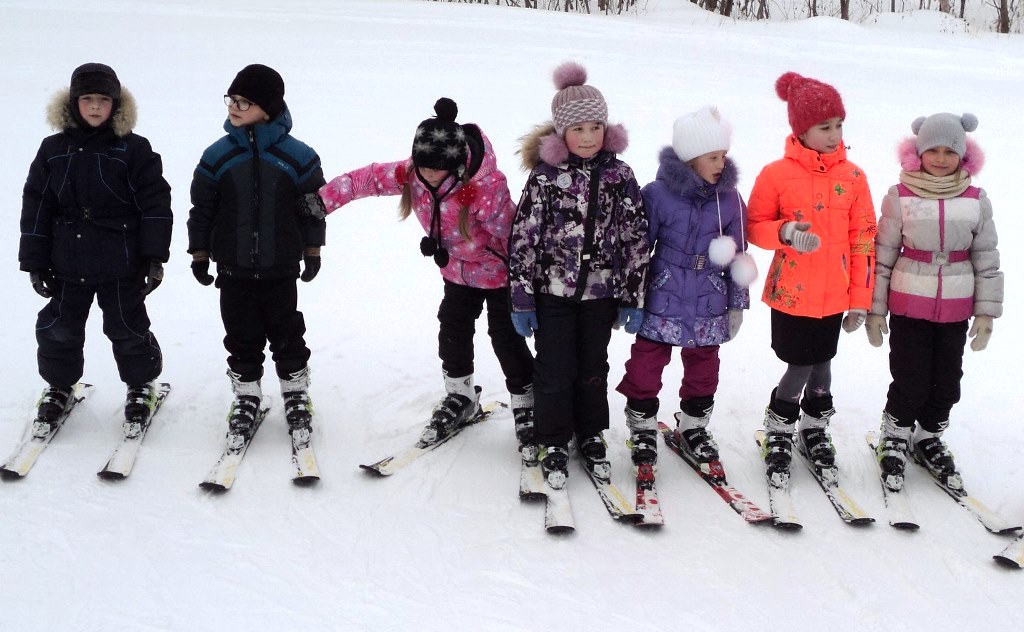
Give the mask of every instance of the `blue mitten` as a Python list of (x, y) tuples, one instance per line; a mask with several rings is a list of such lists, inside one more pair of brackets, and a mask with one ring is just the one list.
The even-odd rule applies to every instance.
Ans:
[(617, 327), (624, 327), (626, 332), (630, 334), (634, 334), (638, 333), (642, 325), (644, 317), (644, 312), (641, 308), (624, 307), (619, 309), (619, 313)]
[(527, 311), (523, 312), (512, 312), (511, 317), (514, 327), (517, 333), (525, 338), (531, 337), (534, 331), (539, 328), (536, 311)]

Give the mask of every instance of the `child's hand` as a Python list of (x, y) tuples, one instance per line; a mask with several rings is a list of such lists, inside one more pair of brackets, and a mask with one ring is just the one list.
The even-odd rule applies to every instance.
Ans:
[(883, 334), (888, 335), (889, 331), (887, 324), (886, 317), (881, 315), (871, 314), (866, 317), (865, 329), (870, 344), (875, 347), (881, 347), (883, 342)]
[(972, 325), (967, 335), (973, 339), (970, 346), (973, 351), (982, 351), (987, 347), (993, 328), (993, 317), (983, 315), (979, 315), (974, 317)]
[(50, 270), (43, 269), (30, 272), (30, 281), (35, 292), (43, 298), (51, 298), (53, 294), (54, 279)]
[(634, 334), (638, 333), (642, 325), (644, 317), (644, 312), (641, 308), (621, 307), (619, 310), (618, 320), (614, 328), (624, 327), (626, 332), (630, 334)]
[(300, 214), (317, 219), (324, 219), (327, 213), (325, 205), (322, 199), (317, 192), (312, 192), (300, 196), (298, 202), (298, 207)]
[(736, 337), (743, 321), (743, 309), (728, 309), (728, 327), (729, 339), (732, 340)]
[(526, 311), (524, 312), (513, 312), (511, 315), (512, 322), (517, 333), (525, 338), (531, 337), (534, 331), (540, 328), (537, 320), (536, 311)]
[(850, 309), (842, 323), (842, 328), (848, 333), (852, 333), (861, 327), (865, 322), (867, 315), (867, 310), (863, 309)]
[(307, 248), (304, 253), (303, 260), (304, 266), (300, 277), (303, 282), (310, 282), (316, 277), (320, 269), (321, 265), (320, 249), (318, 248)]
[(143, 293), (144, 296), (148, 295), (154, 291), (162, 282), (164, 275), (164, 271), (162, 263), (156, 260), (152, 260), (147, 264), (145, 264), (143, 280), (146, 284)]
[(780, 230), (780, 238), (785, 244), (790, 246), (798, 252), (803, 253), (809, 253), (817, 250), (820, 245), (820, 238), (814, 233), (808, 232), (811, 227), (810, 222), (785, 222)]
[(207, 251), (195, 251), (193, 254), (193, 260), (191, 267), (193, 275), (201, 285), (208, 286), (213, 283), (214, 277), (208, 273), (210, 264), (209, 256)]

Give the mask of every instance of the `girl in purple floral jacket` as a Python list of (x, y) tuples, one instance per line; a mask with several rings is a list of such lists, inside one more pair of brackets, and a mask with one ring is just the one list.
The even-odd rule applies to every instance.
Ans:
[(535, 441), (548, 485), (556, 489), (564, 487), (568, 457), (568, 444), (574, 433), (581, 454), (591, 474), (604, 479), (610, 475), (602, 431), (608, 427), (607, 374), (607, 348), (613, 326), (620, 323), (632, 334), (639, 329), (643, 316), (644, 280), (649, 260), (647, 225), (639, 186), (630, 167), (615, 156), (627, 146), (626, 131), (619, 125), (607, 126), (607, 105), (599, 90), (586, 84), (586, 70), (571, 61), (555, 70), (555, 82), (559, 90), (552, 102), (553, 122), (537, 128), (523, 141), (523, 164), (531, 170), (513, 224), (509, 250), (510, 285), (513, 323), (525, 338), (536, 333), (536, 360), (533, 379), (535, 395)]
[(657, 421), (663, 369), (670, 362), (673, 347), (679, 347), (685, 373), (679, 391), (681, 412), (676, 413), (680, 446), (708, 470), (718, 458), (717, 446), (707, 429), (719, 380), (719, 345), (735, 337), (750, 302), (747, 287), (757, 274), (753, 261), (745, 252), (745, 204), (736, 189), (737, 168), (726, 156), (730, 143), (730, 130), (712, 105), (675, 120), (672, 146), (662, 149), (657, 179), (642, 189), (649, 224), (648, 239), (654, 247), (644, 319), (626, 365), (626, 374), (616, 389), (627, 397), (626, 420), (631, 433), (632, 460), (639, 467), (655, 465)]

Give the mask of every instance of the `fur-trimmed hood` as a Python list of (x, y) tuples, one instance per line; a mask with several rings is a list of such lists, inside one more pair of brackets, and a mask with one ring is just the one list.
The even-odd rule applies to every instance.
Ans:
[[(903, 169), (909, 172), (921, 171), (922, 167), (921, 157), (917, 153), (917, 139), (914, 135), (906, 138), (897, 145), (897, 157)], [(974, 139), (968, 136), (966, 140), (966, 148), (960, 164), (961, 168), (971, 176), (976, 176), (981, 170), (984, 164), (984, 153)]]
[[(564, 163), (568, 160), (570, 153), (564, 139), (558, 135), (553, 122), (547, 122), (536, 127), (520, 139), (520, 151), (523, 170), (531, 171), (543, 163), (554, 166)], [(615, 154), (622, 153), (628, 146), (628, 131), (620, 124), (606, 124), (603, 151)]]
[[(51, 99), (46, 110), (46, 118), (48, 123), (54, 130), (59, 132), (71, 129), (79, 129), (80, 126), (71, 112), (70, 88), (65, 87), (56, 92)], [(116, 136), (125, 137), (132, 132), (137, 122), (137, 107), (135, 99), (129, 91), (122, 87), (119, 107), (111, 116), (110, 125)]]
[(659, 168), (657, 174), (657, 179), (663, 182), (673, 194), (681, 196), (691, 196), (702, 188), (713, 194), (715, 190), (721, 192), (734, 190), (738, 180), (738, 170), (732, 160), (727, 157), (720, 179), (715, 185), (709, 184), (700, 177), (692, 167), (680, 160), (671, 146), (665, 146), (659, 154)]

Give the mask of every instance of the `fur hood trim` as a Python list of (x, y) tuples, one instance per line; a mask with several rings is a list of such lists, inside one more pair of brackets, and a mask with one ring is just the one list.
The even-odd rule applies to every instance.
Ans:
[[(76, 129), (80, 127), (71, 113), (70, 88), (65, 87), (55, 93), (51, 99), (46, 110), (46, 120), (51, 127), (58, 132), (70, 129)], [(129, 91), (122, 87), (119, 107), (112, 115), (110, 125), (116, 136), (125, 137), (132, 132), (137, 122), (137, 107), (135, 99)]]
[(687, 196), (701, 188), (712, 186), (720, 192), (730, 191), (734, 190), (738, 181), (738, 170), (732, 160), (727, 157), (719, 181), (714, 185), (710, 185), (701, 178), (692, 167), (680, 160), (671, 146), (665, 146), (659, 154), (659, 167), (656, 179), (663, 181), (672, 193), (681, 196)]
[[(569, 151), (563, 137), (558, 135), (552, 122), (547, 122), (536, 127), (520, 139), (520, 150), (522, 168), (527, 171), (531, 171), (542, 163), (554, 166), (564, 163), (569, 157)], [(622, 153), (628, 146), (628, 133), (622, 124), (610, 124), (606, 126), (603, 150), (614, 154)]]
[[(911, 136), (906, 138), (897, 145), (897, 156), (901, 166), (905, 171), (912, 172), (921, 171), (922, 167), (921, 157), (917, 153), (916, 136)], [(981, 170), (984, 165), (985, 157), (980, 147), (971, 137), (967, 137), (965, 151), (961, 161), (961, 168), (971, 176), (976, 176)]]

